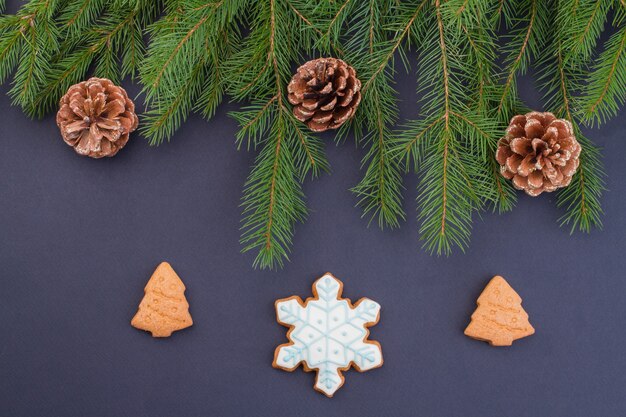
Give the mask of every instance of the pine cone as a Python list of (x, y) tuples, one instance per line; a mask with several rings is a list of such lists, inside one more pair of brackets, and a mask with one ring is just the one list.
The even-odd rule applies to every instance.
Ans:
[(356, 71), (342, 60), (334, 58), (319, 58), (308, 62), (299, 67), (288, 86), (288, 101), (294, 105), (293, 113), (298, 120), (306, 123), (311, 130), (318, 132), (337, 128), (353, 116), (361, 100), (361, 82), (356, 76)]
[(531, 112), (524, 115), (518, 115), (513, 117), (504, 137), (499, 140), (496, 158), (501, 167), (501, 174), (506, 178), (512, 180), (514, 186), (532, 196), (537, 196), (543, 192), (550, 192), (569, 185), (574, 174), (578, 167), (581, 147), (575, 137), (571, 123), (564, 119), (557, 119), (552, 113)]
[(61, 98), (56, 120), (64, 140), (68, 145), (73, 146), (76, 152), (93, 158), (112, 157), (128, 142), (129, 134), (137, 128), (138, 122), (133, 101), (128, 96), (124, 89), (115, 85), (108, 79), (93, 77), (86, 81), (71, 86), (66, 94)]

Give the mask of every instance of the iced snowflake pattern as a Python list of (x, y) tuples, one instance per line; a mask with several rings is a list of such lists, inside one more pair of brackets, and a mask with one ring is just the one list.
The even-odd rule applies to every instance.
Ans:
[(330, 397), (344, 384), (343, 372), (353, 366), (361, 372), (380, 367), (383, 363), (381, 348), (379, 342), (366, 340), (370, 333), (367, 328), (376, 324), (379, 318), (380, 304), (363, 297), (353, 306), (349, 299), (340, 298), (344, 284), (328, 272), (313, 284), (313, 297), (302, 301), (300, 297), (295, 296), (279, 300), (275, 303), (278, 323), (290, 328), (287, 336), (290, 342), (276, 347), (273, 366), (288, 371), (293, 371), (302, 363), (306, 371), (317, 371), (315, 389)]

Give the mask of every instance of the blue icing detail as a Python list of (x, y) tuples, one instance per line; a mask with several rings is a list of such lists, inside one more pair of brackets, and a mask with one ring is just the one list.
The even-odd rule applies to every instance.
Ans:
[(294, 365), (300, 361), (302, 356), (302, 349), (296, 347), (290, 346), (292, 347), (285, 347), (284, 349), (286, 352), (284, 359), (285, 362), (292, 362), (292, 365)]

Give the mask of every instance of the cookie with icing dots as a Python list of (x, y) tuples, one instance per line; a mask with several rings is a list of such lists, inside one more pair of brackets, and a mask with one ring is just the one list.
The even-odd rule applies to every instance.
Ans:
[(289, 342), (276, 347), (274, 356), (273, 367), (292, 372), (302, 364), (304, 370), (317, 372), (314, 388), (330, 398), (345, 383), (343, 373), (353, 367), (358, 371), (362, 372), (382, 366), (383, 362), (381, 346), (377, 341), (368, 340), (369, 328), (379, 321), (381, 307), (378, 303), (366, 298), (361, 299), (353, 305), (350, 300), (342, 297), (343, 283), (331, 274), (327, 273), (313, 283), (312, 287), (313, 297), (308, 298), (303, 302), (300, 297), (294, 296), (277, 300), (275, 304), (278, 323), (289, 328), (287, 335)]
[(151, 332), (153, 337), (169, 337), (171, 333), (188, 327), (193, 324), (192, 318), (189, 312), (189, 305), (185, 296), (185, 285), (169, 263), (163, 261), (154, 272), (144, 289), (144, 296), (135, 315), (131, 321), (132, 327)]
[(513, 341), (534, 334), (535, 330), (529, 321), (529, 316), (522, 306), (522, 299), (503, 277), (495, 276), (487, 285), (477, 300), (478, 307), (471, 316), (471, 320), (464, 332), (468, 337), (487, 342), (493, 346), (510, 346)]

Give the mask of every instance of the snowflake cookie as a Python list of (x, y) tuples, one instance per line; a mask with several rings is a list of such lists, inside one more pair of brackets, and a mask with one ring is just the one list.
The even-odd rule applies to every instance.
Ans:
[(304, 302), (297, 296), (276, 300), (275, 305), (278, 323), (290, 328), (287, 334), (290, 343), (279, 345), (275, 351), (273, 367), (292, 372), (302, 363), (305, 371), (317, 371), (315, 389), (330, 397), (344, 384), (343, 371), (347, 371), (352, 366), (361, 372), (382, 366), (383, 362), (381, 347), (378, 342), (368, 340), (369, 332), (368, 327), (375, 325), (379, 321), (380, 304), (366, 298), (361, 299), (353, 306), (349, 299), (341, 298), (343, 283), (331, 274), (327, 273), (312, 284), (313, 297), (307, 298)]

